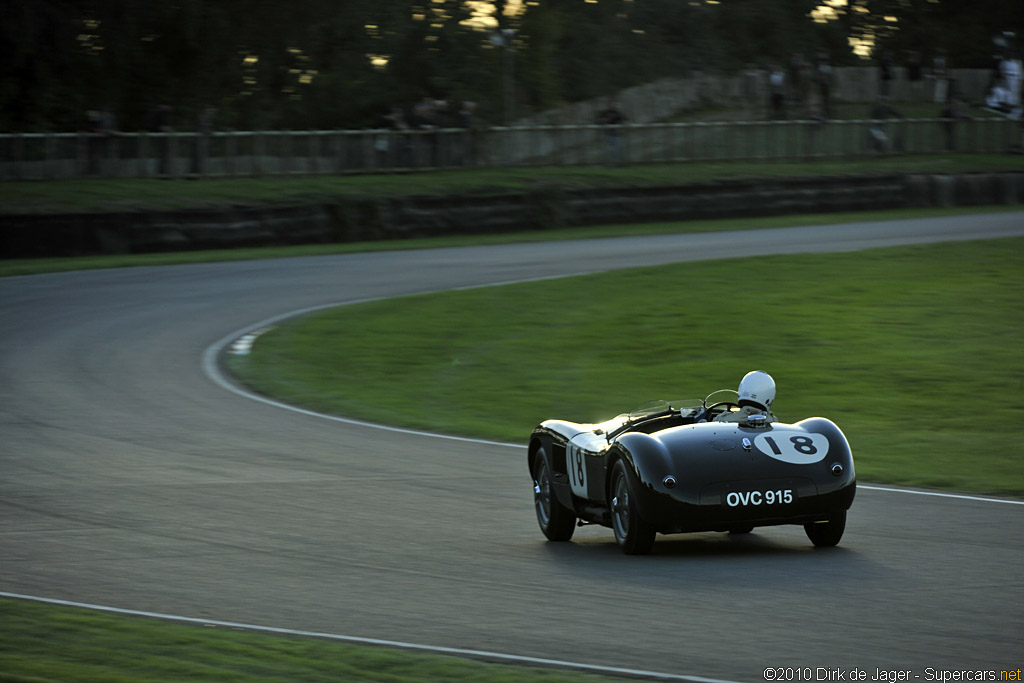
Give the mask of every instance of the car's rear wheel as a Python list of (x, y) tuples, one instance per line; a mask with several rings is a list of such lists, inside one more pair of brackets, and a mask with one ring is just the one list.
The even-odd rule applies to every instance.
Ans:
[(838, 544), (845, 530), (846, 518), (846, 511), (844, 510), (829, 517), (828, 521), (804, 524), (804, 528), (807, 536), (816, 547), (827, 547), (834, 546)]
[(552, 541), (567, 541), (571, 539), (575, 529), (576, 518), (572, 510), (565, 508), (558, 500), (552, 486), (552, 476), (545, 453), (542, 448), (536, 455), (533, 471), (535, 487), (534, 486), (535, 507), (539, 526), (546, 537)]
[(620, 459), (613, 465), (609, 503), (612, 525), (616, 540), (624, 553), (632, 555), (646, 554), (651, 551), (657, 531), (641, 517), (638, 511), (626, 466)]

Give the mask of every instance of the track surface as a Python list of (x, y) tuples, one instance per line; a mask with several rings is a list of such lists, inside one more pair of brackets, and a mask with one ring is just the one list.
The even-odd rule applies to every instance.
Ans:
[(291, 412), (230, 393), (203, 373), (202, 354), (234, 331), (292, 310), (338, 302), (675, 261), (768, 253), (849, 250), (906, 243), (1024, 234), (1024, 213), (766, 231), (372, 254), (210, 265), (85, 272), (0, 280), (0, 590), (146, 611), (741, 681), (760, 681), (767, 666), (909, 669), (926, 680), (926, 669), (1016, 669), (1022, 665), (1024, 505), (860, 490), (842, 546), (814, 551), (799, 527), (764, 529), (744, 538), (711, 533), (660, 538), (649, 558), (623, 557), (606, 528), (580, 528), (572, 544), (544, 543), (533, 514), (531, 486), (521, 449), (384, 431)]

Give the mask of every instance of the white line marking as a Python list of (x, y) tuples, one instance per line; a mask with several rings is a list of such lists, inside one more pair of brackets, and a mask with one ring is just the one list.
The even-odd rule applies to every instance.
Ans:
[[(285, 320), (327, 309), (373, 302), (399, 297), (374, 297), (342, 302), (337, 302), (299, 309), (272, 317), (229, 334), (206, 349), (202, 357), (202, 368), (207, 377), (226, 390), (246, 398), (293, 412), (346, 424), (383, 430), (403, 434), (446, 439), (461, 442), (500, 447), (525, 448), (525, 444), (512, 444), (481, 439), (434, 433), (386, 425), (321, 413), (286, 404), (249, 391), (228, 379), (221, 371), (218, 358), (224, 349), (259, 330), (272, 327)], [(591, 273), (582, 272), (563, 275), (514, 280), (425, 292), (403, 296), (418, 296), (449, 291), (463, 291), (568, 278)]]
[(272, 328), (261, 328), (242, 336), (231, 344), (227, 352), (236, 355), (248, 355), (251, 351), (252, 347), (259, 336), (269, 331)]
[[(285, 320), (321, 310), (384, 300), (380, 297), (327, 304), (301, 309), (276, 316), (229, 334), (208, 348), (203, 355), (202, 365), (205, 374), (216, 384), (229, 391), (245, 398), (301, 414), (341, 423), (410, 435), (452, 440), (460, 442), (507, 448), (526, 448), (525, 444), (517, 444), (435, 433), (386, 425), (317, 412), (287, 404), (249, 391), (233, 383), (222, 373), (217, 359), (223, 350), (237, 340), (256, 331), (273, 326)], [(1018, 500), (879, 486), (858, 483), (858, 488), (887, 492), (1016, 505), (1024, 505), (1024, 501)], [(564, 276), (557, 276), (464, 287), (444, 291), (456, 291), (509, 285), (555, 279), (559, 279)]]
[(986, 497), (930, 491), (908, 489), (887, 487), (872, 485), (862, 485), (858, 483), (858, 489), (864, 489), (887, 492), (892, 492), (926, 496), (930, 496), (974, 501), (1020, 505), (1024, 505), (1024, 501), (991, 497)]
[(423, 651), (437, 654), (486, 659), (519, 664), (541, 665), (589, 671), (598, 673), (637, 676), (667, 680), (679, 680), (697, 683), (734, 683), (730, 681), (696, 676), (682, 675), (626, 668), (613, 667), (468, 649), (433, 646), (404, 642), (256, 625), (198, 618), (134, 610), (27, 595), (0, 591), (0, 597), (32, 601), (62, 606), (88, 609), (110, 613), (194, 624), (208, 625), (281, 635), (321, 638), (363, 645), (383, 646), (407, 650)]

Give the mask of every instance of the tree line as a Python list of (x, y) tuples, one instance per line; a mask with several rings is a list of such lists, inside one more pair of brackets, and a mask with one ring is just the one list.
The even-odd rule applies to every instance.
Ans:
[[(79, 130), (86, 111), (110, 108), (123, 131), (145, 129), (162, 104), (174, 128), (193, 131), (202, 112), (216, 111), (216, 127), (227, 129), (335, 129), (373, 126), (390, 107), (429, 98), (477, 102), (480, 119), (499, 124), (504, 117), (503, 100), (510, 87), (519, 114), (610, 94), (625, 87), (665, 77), (682, 77), (696, 69), (725, 72), (787, 60), (795, 51), (810, 57), (825, 51), (836, 65), (871, 64), (884, 52), (896, 55), (945, 49), (953, 67), (989, 66), (995, 37), (1007, 31), (1024, 35), (1024, 2), (1013, 0), (543, 0), (470, 5), (462, 0), (175, 0), (4, 0), (0, 5), (0, 132)], [(856, 55), (850, 47), (857, 41), (871, 46), (870, 54)]]

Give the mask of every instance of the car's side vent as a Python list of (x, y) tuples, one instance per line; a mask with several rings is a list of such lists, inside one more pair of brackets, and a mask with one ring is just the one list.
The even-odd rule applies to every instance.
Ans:
[(566, 465), (566, 449), (565, 445), (559, 444), (552, 444), (552, 450), (551, 465), (555, 472), (563, 474), (567, 474)]

